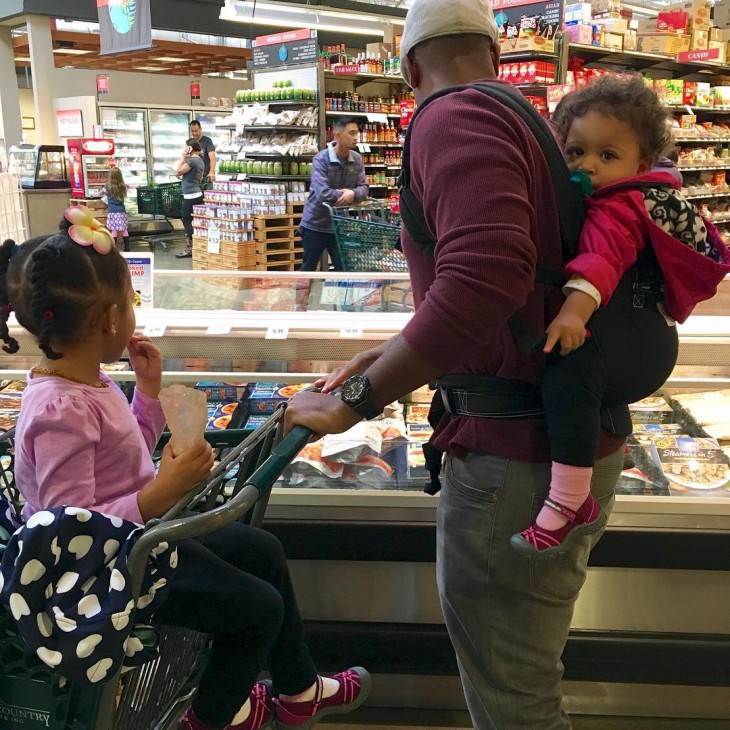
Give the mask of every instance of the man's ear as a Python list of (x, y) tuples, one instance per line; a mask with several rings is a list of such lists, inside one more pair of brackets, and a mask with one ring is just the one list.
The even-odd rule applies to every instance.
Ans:
[(416, 89), (422, 84), (422, 75), (420, 67), (416, 59), (416, 53), (411, 52), (404, 57), (403, 62), (405, 69), (404, 79), (406, 80), (411, 89)]

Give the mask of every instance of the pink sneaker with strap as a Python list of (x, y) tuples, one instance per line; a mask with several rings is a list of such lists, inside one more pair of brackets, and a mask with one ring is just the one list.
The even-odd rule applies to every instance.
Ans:
[(551, 559), (566, 553), (574, 542), (581, 537), (598, 531), (605, 526), (607, 519), (605, 513), (591, 493), (577, 511), (573, 511), (566, 506), (549, 499), (545, 500), (544, 505), (558, 512), (568, 520), (564, 526), (555, 531), (547, 530), (535, 524), (520, 533), (513, 535), (510, 542), (512, 547), (523, 556), (535, 559)]
[(354, 667), (332, 677), (340, 685), (338, 691), (331, 697), (323, 698), (323, 685), (321, 677), (317, 676), (317, 683), (315, 699), (311, 701), (299, 702), (289, 702), (273, 698), (277, 730), (284, 730), (295, 728), (302, 730), (306, 730), (318, 722), (325, 716), (331, 714), (345, 714), (360, 706), (368, 696), (371, 688), (371, 676), (363, 667)]
[[(227, 725), (225, 730), (273, 730), (275, 724), (273, 710), (273, 700), (268, 686), (263, 682), (258, 682), (253, 687), (249, 697), (251, 705), (250, 715), (241, 723)], [(199, 721), (189, 707), (179, 722), (178, 730), (211, 730), (208, 726)]]

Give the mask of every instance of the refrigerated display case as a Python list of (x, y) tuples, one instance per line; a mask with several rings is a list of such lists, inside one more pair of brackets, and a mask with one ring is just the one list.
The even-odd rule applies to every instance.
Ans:
[(150, 142), (150, 156), (153, 167), (152, 181), (157, 184), (176, 180), (175, 174), (181, 160), (186, 141), (189, 137), (190, 111), (165, 111), (150, 109), (149, 114)]
[(9, 172), (19, 175), (22, 187), (26, 189), (61, 189), (69, 187), (64, 146), (57, 145), (38, 145), (22, 144), (10, 147), (9, 158)]
[[(730, 639), (730, 499), (711, 495), (695, 497), (626, 490), (618, 494), (607, 532), (591, 556), (587, 580), (576, 607), (570, 638), (564, 654), (566, 708), (604, 714), (633, 714), (638, 706), (653, 716), (726, 718)], [(267, 528), (283, 540), (317, 666), (359, 662), (388, 679), (377, 683), (370, 701), (375, 705), (452, 711), (465, 709), (454, 657), (444, 626), (435, 585), (435, 523), (438, 498), (422, 492), (424, 480), (405, 474), (378, 489), (335, 486), (323, 478), (302, 489), (284, 481), (274, 492), (267, 514)], [(339, 364), (401, 332), (412, 312), (408, 275), (253, 272), (156, 271), (153, 309), (138, 312), (138, 329), (155, 333), (164, 358), (164, 382), (224, 382), (310, 383)], [(719, 295), (680, 328), (680, 354), (676, 370), (666, 387), (667, 392), (730, 389), (730, 282), (726, 280)], [(11, 334), (19, 339), (23, 356), (2, 356), (3, 377), (19, 377), (35, 362), (36, 344), (10, 320)], [(380, 293), (366, 312), (358, 309), (344, 291), (368, 287)], [(127, 381), (133, 375), (121, 371), (112, 377)]]
[(100, 198), (105, 195), (105, 187), (108, 181), (109, 171), (116, 162), (114, 158), (115, 148), (113, 139), (68, 139), (67, 146), (71, 171), (70, 178), (72, 197), (81, 199)]
[(217, 150), (219, 146), (228, 144), (230, 142), (231, 134), (230, 130), (219, 128), (219, 125), (224, 125), (226, 120), (231, 112), (221, 109), (219, 113), (207, 112), (197, 112), (193, 109), (193, 118), (200, 122), (204, 135), (210, 137), (213, 141)]
[(100, 115), (103, 137), (114, 140), (117, 165), (122, 172), (129, 192), (125, 203), (128, 213), (133, 215), (137, 212), (136, 201), (136, 189), (147, 185), (149, 180), (148, 172), (147, 116), (144, 109), (100, 107)]

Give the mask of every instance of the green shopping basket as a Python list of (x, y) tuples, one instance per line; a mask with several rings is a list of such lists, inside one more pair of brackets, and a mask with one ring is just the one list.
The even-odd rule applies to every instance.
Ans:
[[(208, 636), (187, 629), (163, 626), (157, 628), (160, 650), (158, 658), (125, 674), (121, 685), (119, 673), (103, 686), (87, 686), (68, 681), (54, 672), (27, 649), (15, 630), (12, 615), (0, 606), (0, 730), (173, 730), (194, 692), (207, 654)], [(148, 556), (159, 543), (201, 536), (234, 521), (242, 521), (255, 525), (261, 525), (272, 486), (312, 435), (306, 428), (298, 427), (282, 439), (283, 409), (279, 410), (223, 458), (205, 483), (182, 499), (160, 519), (149, 521), (130, 553), (128, 564), (134, 596), (139, 597)], [(231, 495), (228, 475), (235, 466), (238, 473)]]
[(152, 186), (141, 187), (137, 189), (137, 203), (139, 213), (168, 218), (181, 218), (182, 200), (181, 183), (177, 182), (171, 183), (162, 183)]
[(339, 208), (327, 206), (331, 212), (333, 228), (345, 271), (352, 272), (383, 272), (408, 273), (407, 263), (401, 251), (396, 248), (400, 240), (400, 226), (353, 216), (365, 213), (370, 218), (373, 212), (366, 208), (357, 207)]

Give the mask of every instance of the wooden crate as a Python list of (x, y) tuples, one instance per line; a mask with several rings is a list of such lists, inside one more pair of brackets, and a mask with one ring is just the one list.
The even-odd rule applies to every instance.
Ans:
[(295, 243), (293, 237), (285, 240), (277, 240), (256, 242), (255, 249), (257, 255), (273, 254), (283, 252), (287, 252), (292, 251), (295, 247)]
[(255, 230), (291, 228), (293, 226), (292, 217), (290, 214), (284, 214), (280, 215), (266, 215), (256, 216), (254, 219), (254, 226)]
[(303, 212), (306, 202), (287, 202), (287, 213), (294, 215), (298, 214), (300, 218)]
[(286, 226), (288, 227), (260, 229), (255, 231), (255, 240), (259, 242), (279, 242), (292, 239), (297, 228), (290, 226)]

